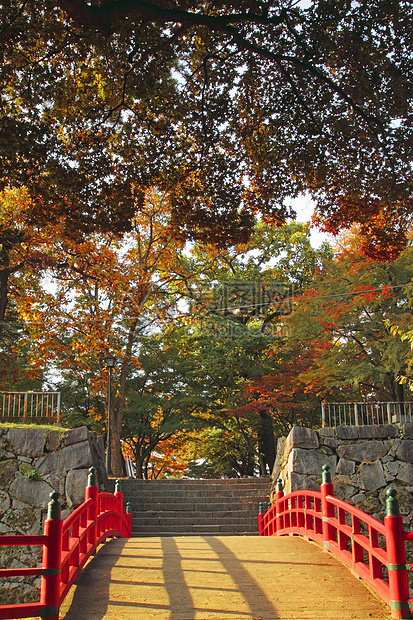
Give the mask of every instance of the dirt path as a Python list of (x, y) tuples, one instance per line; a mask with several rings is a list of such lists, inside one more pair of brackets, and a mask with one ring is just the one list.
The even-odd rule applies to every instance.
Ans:
[(390, 620), (390, 614), (386, 606), (382, 603), (338, 561), (315, 545), (297, 537), (271, 537), (196, 536), (167, 538), (137, 538), (114, 540), (102, 547), (83, 572), (76, 586), (72, 588), (61, 610), (61, 620), (288, 620)]

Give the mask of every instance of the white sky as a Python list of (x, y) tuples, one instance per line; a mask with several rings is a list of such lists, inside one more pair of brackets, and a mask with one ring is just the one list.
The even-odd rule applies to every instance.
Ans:
[[(315, 208), (315, 204), (310, 197), (303, 195), (302, 197), (298, 198), (292, 203), (297, 215), (296, 219), (299, 222), (306, 222), (310, 221)], [(334, 236), (320, 231), (314, 226), (311, 233), (311, 240), (312, 246), (316, 248), (320, 247), (323, 242), (328, 241), (332, 242), (334, 240)]]

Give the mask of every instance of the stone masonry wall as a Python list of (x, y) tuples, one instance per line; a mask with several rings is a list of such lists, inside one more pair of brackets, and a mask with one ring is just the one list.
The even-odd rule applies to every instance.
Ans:
[[(87, 483), (88, 471), (92, 465), (97, 468), (99, 485), (103, 491), (107, 482), (103, 438), (91, 433), (85, 426), (66, 431), (40, 429), (28, 429), (0, 427), (0, 534), (41, 534), (50, 493), (56, 489), (61, 495), (62, 515), (63, 519), (84, 500), (84, 490)], [(30, 578), (16, 577), (9, 580), (0, 580), (0, 599), (3, 604), (36, 601), (39, 597), (39, 578)], [(29, 567), (40, 565), (41, 559), (41, 547), (0, 547), (0, 564), (2, 568)]]
[(282, 478), (285, 493), (302, 489), (319, 490), (323, 464), (329, 464), (335, 495), (383, 522), (385, 511), (386, 490), (391, 486), (397, 490), (401, 513), (408, 528), (413, 517), (413, 424), (350, 427), (344, 426), (314, 430), (302, 427), (294, 427), (288, 436), (278, 440), (277, 456), (272, 475), (274, 487), (277, 478)]

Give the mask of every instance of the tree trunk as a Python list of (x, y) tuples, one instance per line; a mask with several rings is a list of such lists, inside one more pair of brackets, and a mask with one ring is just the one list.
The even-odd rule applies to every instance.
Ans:
[(0, 271), (0, 321), (4, 320), (8, 302), (8, 281), (10, 274), (9, 269), (4, 269)]
[(136, 478), (139, 479), (143, 479), (143, 459), (140, 454), (136, 454), (135, 456), (135, 460)]
[[(261, 426), (259, 434), (260, 448), (260, 453), (262, 451), (265, 458), (265, 462), (269, 469), (269, 473), (271, 474), (274, 464), (276, 456), (276, 450), (273, 427), (273, 421), (271, 416), (264, 411), (260, 411), (261, 422)], [(262, 471), (260, 475), (267, 475), (266, 471)]]
[(125, 395), (126, 381), (129, 369), (135, 332), (137, 324), (137, 319), (131, 322), (129, 330), (127, 345), (121, 367), (113, 409), (113, 416), (111, 420), (111, 466), (112, 472), (115, 477), (123, 477), (125, 474), (124, 460), (121, 451), (121, 445), (120, 441), (122, 432), (123, 414), (125, 399)]

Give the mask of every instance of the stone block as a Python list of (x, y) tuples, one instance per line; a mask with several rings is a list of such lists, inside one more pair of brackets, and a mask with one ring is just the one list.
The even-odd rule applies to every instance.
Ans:
[(17, 471), (18, 471), (18, 467), (16, 459), (8, 459), (0, 462), (0, 489), (6, 490), (11, 482), (14, 478)]
[(272, 479), (276, 481), (279, 476), (283, 465), (285, 443), (286, 441), (286, 437), (282, 437), (278, 438), (277, 445), (277, 452), (276, 457), (271, 475)]
[(320, 482), (302, 474), (295, 472), (291, 472), (289, 480), (289, 490), (284, 491), (287, 493), (302, 490), (320, 491)]
[(354, 474), (355, 472), (355, 462), (353, 461), (340, 458), (337, 465), (336, 470), (336, 474), (339, 475), (349, 476)]
[(36, 462), (35, 467), (40, 474), (47, 473), (62, 473), (67, 472), (73, 469), (79, 469), (88, 468), (95, 464), (89, 440), (83, 442), (67, 446), (58, 451), (49, 453), (46, 457), (43, 457)]
[(338, 445), (338, 441), (335, 439), (331, 437), (325, 437), (324, 441), (324, 445), (334, 449), (336, 449)]
[(38, 460), (35, 466), (37, 470), (40, 474), (59, 473), (64, 473), (74, 469), (82, 469), (90, 467), (96, 463), (92, 453), (91, 445), (88, 440), (83, 442), (74, 444), (61, 449), (56, 452), (51, 452), (46, 456)]
[(58, 492), (61, 497), (65, 498), (65, 491), (66, 475), (63, 473), (58, 474), (52, 473), (50, 474), (42, 475), (42, 479), (49, 484), (52, 489)]
[(31, 458), (35, 458), (39, 457), (43, 454), (45, 446), (45, 439), (46, 431), (43, 429), (30, 429), (10, 428), (7, 438), (13, 448), (9, 448), (17, 455), (30, 456)]
[(352, 505), (356, 506), (358, 503), (363, 501), (366, 500), (366, 495), (363, 493), (359, 493), (353, 496), (352, 495), (351, 501)]
[(358, 434), (358, 427), (346, 426), (337, 426), (336, 429), (336, 433), (338, 438), (342, 440), (353, 440), (358, 439), (359, 435)]
[(319, 444), (317, 433), (313, 430), (309, 428), (304, 427), (294, 426), (290, 432), (287, 438), (285, 443), (284, 454), (284, 459), (287, 459), (292, 449), (296, 448), (309, 449), (314, 449), (318, 448)]
[(401, 464), (398, 472), (396, 477), (399, 482), (409, 485), (413, 485), (413, 465), (410, 463), (405, 462)]
[(411, 423), (405, 423), (405, 424), (401, 426), (401, 430), (404, 431), (404, 438), (407, 439), (413, 439), (413, 424)]
[(361, 488), (368, 491), (375, 490), (379, 489), (386, 486), (386, 481), (384, 475), (383, 468), (380, 462), (378, 461), (372, 463), (362, 463), (358, 470), (358, 474)]
[(335, 474), (335, 469), (337, 460), (335, 456), (324, 455), (314, 451), (300, 448), (292, 449), (288, 460), (287, 469), (288, 472), (292, 472), (321, 477), (322, 473), (322, 468), (324, 464), (329, 465), (332, 476)]
[(104, 439), (102, 435), (98, 435), (100, 436), (92, 436), (92, 444), (95, 449), (98, 456), (101, 460), (103, 464), (105, 461), (105, 448)]
[(322, 436), (325, 437), (335, 437), (336, 433), (336, 431), (335, 427), (323, 427), (325, 428), (321, 428), (317, 431), (320, 437)]
[(330, 455), (334, 455), (335, 453), (334, 449), (326, 445), (323, 445), (319, 447), (318, 452), (321, 454)]
[(0, 515), (10, 508), (10, 498), (8, 494), (4, 491), (0, 489)]
[(7, 527), (6, 531), (11, 534), (39, 534), (41, 510), (28, 505), (24, 502), (20, 502), (15, 500), (12, 506), (12, 510), (5, 515), (3, 515), (2, 521)]
[(47, 452), (51, 452), (56, 450), (60, 447), (62, 436), (62, 435), (61, 431), (53, 430), (52, 430), (48, 432), (46, 440), (46, 450)]
[(44, 480), (31, 480), (22, 475), (18, 475), (10, 486), (9, 491), (11, 496), (21, 501), (36, 507), (45, 508), (50, 500), (50, 493), (54, 490)]
[(77, 507), (84, 501), (85, 495), (85, 489), (88, 479), (88, 469), (76, 469), (68, 472), (66, 479), (66, 499), (68, 507)]
[(65, 446), (67, 446), (89, 440), (90, 434), (89, 429), (85, 426), (81, 426), (83, 427), (78, 427), (70, 430), (66, 433), (64, 441)]
[(397, 438), (399, 431), (399, 427), (395, 425), (385, 424), (379, 425), (367, 425), (359, 427), (359, 435), (360, 439), (380, 439)]
[(393, 440), (392, 441), (392, 445), (389, 451), (388, 452), (388, 456), (396, 457), (395, 456), (397, 451), (401, 444), (402, 439), (397, 438)]
[(394, 481), (398, 473), (400, 466), (400, 462), (396, 461), (393, 461), (389, 462), (383, 463), (383, 468), (386, 480), (389, 484), (390, 483)]
[(383, 457), (388, 453), (382, 441), (372, 440), (370, 441), (365, 441), (355, 444), (348, 444), (337, 447), (337, 455), (345, 459), (361, 463), (361, 462), (366, 461), (374, 462), (379, 458)]
[(396, 450), (396, 457), (403, 461), (409, 462), (413, 462), (413, 440), (405, 439), (400, 440), (400, 444)]
[(359, 489), (354, 481), (349, 479), (344, 476), (336, 475), (333, 480), (334, 488), (334, 495), (338, 498), (347, 501), (359, 491)]

